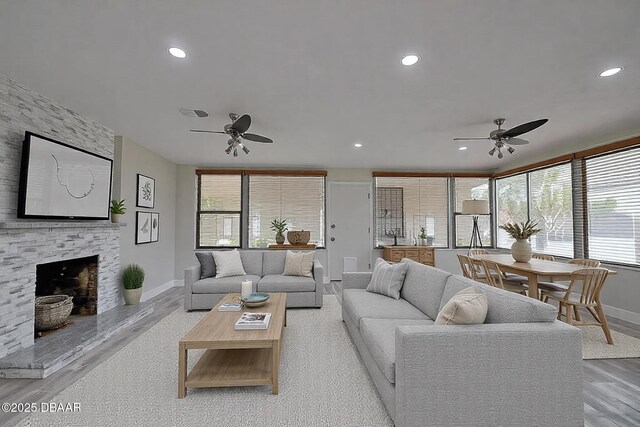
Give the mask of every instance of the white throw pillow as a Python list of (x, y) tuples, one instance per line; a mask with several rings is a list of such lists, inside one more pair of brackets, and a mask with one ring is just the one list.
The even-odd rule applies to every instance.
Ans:
[(366, 289), (368, 292), (377, 293), (396, 299), (400, 299), (400, 291), (403, 285), (405, 276), (408, 268), (408, 264), (404, 263), (391, 264), (380, 258), (378, 258), (374, 267), (371, 280)]
[(313, 263), (315, 255), (315, 251), (294, 252), (287, 250), (283, 275), (290, 276), (294, 276), (313, 277), (312, 271), (313, 267)]
[(485, 321), (488, 309), (488, 304), (486, 295), (474, 287), (469, 287), (455, 294), (445, 305), (439, 313), (434, 323), (436, 325), (458, 325), (481, 324)]
[(243, 266), (240, 254), (236, 249), (232, 251), (213, 251), (212, 254), (213, 255), (216, 267), (216, 278), (219, 278), (235, 276), (241, 276), (246, 275)]

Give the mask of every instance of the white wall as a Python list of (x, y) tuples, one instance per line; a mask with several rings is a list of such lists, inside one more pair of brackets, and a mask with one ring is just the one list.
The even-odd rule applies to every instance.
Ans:
[[(159, 294), (174, 285), (174, 273), (176, 217), (176, 199), (177, 165), (126, 138), (118, 136), (115, 141), (114, 182), (113, 199), (125, 199), (127, 210), (123, 220), (127, 225), (121, 230), (121, 241), (120, 260), (121, 270), (130, 263), (139, 264), (145, 271), (145, 280), (143, 286), (143, 300)], [(159, 213), (159, 242), (135, 245), (136, 211), (155, 212)], [(155, 179), (155, 208), (149, 209), (136, 207), (137, 174), (142, 174)]]

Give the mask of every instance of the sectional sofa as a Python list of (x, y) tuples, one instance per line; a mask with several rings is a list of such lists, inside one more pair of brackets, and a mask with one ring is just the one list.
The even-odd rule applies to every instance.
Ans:
[(264, 292), (287, 292), (287, 307), (322, 307), (323, 299), (323, 283), (324, 267), (315, 259), (312, 271), (314, 277), (289, 276), (283, 276), (285, 261), (286, 251), (274, 250), (239, 250), (243, 266), (247, 275), (221, 278), (201, 278), (201, 267), (199, 263), (185, 270), (184, 293), (184, 306), (186, 311), (205, 309), (210, 309), (228, 293), (240, 293), (242, 281), (249, 280), (257, 285), (257, 291)]
[[(397, 427), (422, 426), (583, 426), (581, 333), (579, 329), (555, 320), (557, 311), (554, 307), (531, 298), (488, 286), (404, 258), (408, 268), (399, 300), (366, 291), (372, 273), (344, 273), (342, 318), (386, 407)], [(439, 311), (453, 295), (470, 286), (476, 286), (488, 296), (488, 311), (485, 323), (480, 325), (436, 326), (434, 321)]]

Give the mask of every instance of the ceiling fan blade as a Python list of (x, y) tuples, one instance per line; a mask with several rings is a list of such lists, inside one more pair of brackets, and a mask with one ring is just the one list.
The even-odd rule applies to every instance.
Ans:
[(245, 139), (256, 142), (265, 143), (272, 143), (274, 142), (270, 139), (266, 137), (260, 135), (248, 133), (242, 134), (242, 138)]
[(235, 130), (239, 133), (242, 134), (246, 132), (250, 126), (251, 124), (251, 118), (249, 115), (245, 114), (236, 120), (231, 126), (231, 128)]
[(515, 127), (510, 129), (499, 135), (503, 138), (512, 138), (531, 131), (545, 124), (549, 119), (540, 119), (538, 120), (532, 121)]
[(511, 138), (505, 141), (505, 143), (509, 145), (524, 145), (529, 144), (529, 141), (519, 138)]
[(454, 138), (453, 141), (457, 141), (472, 140), (490, 140), (490, 138), (486, 137), (472, 137), (468, 138)]
[(212, 133), (225, 134), (225, 132), (219, 131), (201, 130), (193, 130), (193, 129), (189, 131), (191, 132), (200, 133)]

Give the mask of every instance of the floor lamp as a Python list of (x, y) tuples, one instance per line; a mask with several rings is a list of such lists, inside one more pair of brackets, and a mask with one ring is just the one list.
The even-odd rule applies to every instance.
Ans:
[(490, 213), (488, 200), (480, 200), (472, 199), (462, 201), (462, 208), (461, 215), (473, 215), (473, 226), (469, 248), (470, 250), (478, 247), (482, 248), (482, 243), (478, 225), (478, 215), (486, 215)]

